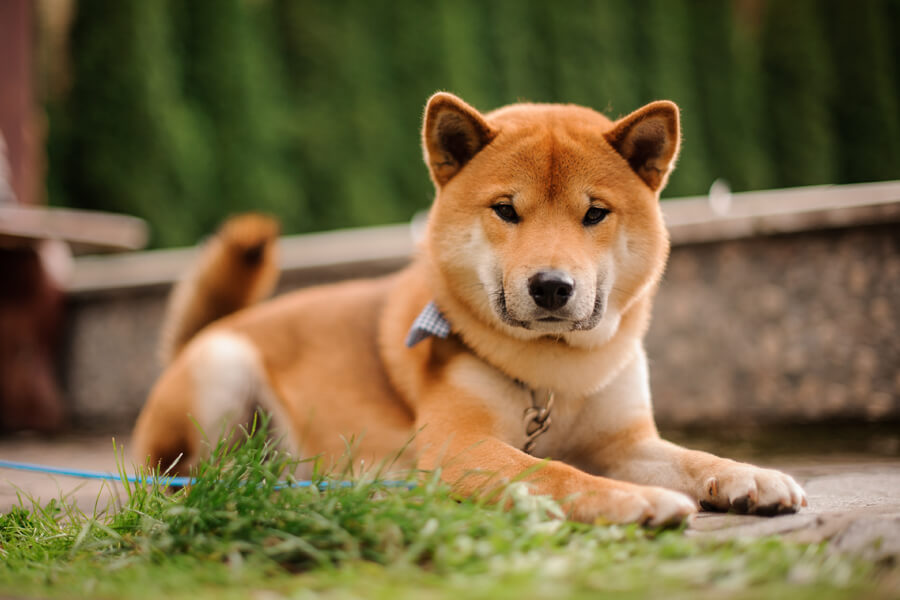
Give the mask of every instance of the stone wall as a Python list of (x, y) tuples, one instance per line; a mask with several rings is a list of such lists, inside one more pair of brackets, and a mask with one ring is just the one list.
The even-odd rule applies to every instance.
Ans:
[(845, 419), (900, 419), (900, 225), (889, 224), (674, 247), (654, 309), (654, 317), (647, 340), (654, 400), (659, 422), (672, 424), (737, 424)]

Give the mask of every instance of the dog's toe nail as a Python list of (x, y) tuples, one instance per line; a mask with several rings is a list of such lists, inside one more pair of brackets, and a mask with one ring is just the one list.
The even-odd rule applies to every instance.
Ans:
[(716, 477), (710, 477), (707, 481), (705, 486), (708, 494), (711, 498), (715, 498), (718, 494), (718, 481)]

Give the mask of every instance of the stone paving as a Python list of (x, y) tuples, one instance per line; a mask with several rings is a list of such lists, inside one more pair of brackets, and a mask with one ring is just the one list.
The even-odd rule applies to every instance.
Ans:
[[(694, 518), (687, 534), (721, 539), (775, 535), (798, 542), (828, 542), (832, 549), (860, 554), (870, 560), (892, 560), (900, 563), (900, 458), (861, 454), (833, 455), (766, 459), (761, 465), (779, 468), (795, 476), (807, 491), (810, 506), (797, 514), (775, 517), (762, 517), (701, 513)], [(16, 436), (0, 440), (0, 459), (30, 462), (63, 467), (116, 471), (116, 460), (111, 436), (74, 436), (51, 440), (33, 436)], [(18, 502), (18, 496), (31, 497), (43, 503), (62, 494), (74, 500), (84, 512), (102, 510), (123, 496), (122, 485), (10, 470), (0, 469), (0, 511), (5, 511)], [(126, 451), (126, 464), (131, 464)], [(127, 438), (121, 440), (127, 448)]]
[[(113, 447), (112, 436), (69, 436), (51, 439), (28, 435), (18, 435), (0, 439), (0, 459), (21, 462), (36, 463), (54, 467), (97, 470), (117, 473), (116, 460)], [(75, 501), (81, 510), (90, 513), (95, 507), (104, 508), (124, 492), (121, 485), (99, 481), (41, 474), (8, 469), (0, 469), (0, 511), (4, 512), (17, 503), (20, 496), (30, 505), (30, 498), (43, 504), (62, 495)]]
[(778, 535), (789, 540), (814, 543), (828, 540), (832, 549), (856, 553), (873, 560), (887, 559), (900, 560), (900, 460), (880, 459), (873, 461), (860, 457), (848, 457), (840, 461), (830, 457), (828, 462), (795, 465), (773, 462), (767, 465), (780, 468), (794, 476), (807, 492), (810, 506), (795, 514), (770, 518), (710, 513), (702, 513), (694, 517), (688, 535), (724, 538)]

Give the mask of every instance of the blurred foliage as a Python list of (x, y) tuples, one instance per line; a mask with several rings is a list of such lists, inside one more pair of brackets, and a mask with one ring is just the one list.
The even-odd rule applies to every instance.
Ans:
[(151, 221), (157, 246), (193, 243), (227, 214), (254, 208), (281, 216), (287, 233), (401, 221), (428, 205), (433, 192), (421, 159), (419, 128), (424, 101), (436, 89), (453, 91), (484, 111), (518, 100), (578, 103), (594, 107), (615, 118), (657, 98), (670, 98), (683, 107), (684, 151), (665, 196), (705, 193), (714, 178), (726, 178), (736, 191), (807, 184), (856, 182), (900, 177), (900, 46), (900, 0), (719, 0), (566, 0), (547, 4), (519, 0), (414, 2), (277, 0), (80, 0), (71, 36), (69, 57), (73, 83), (64, 95), (47, 100), (50, 122), (48, 187), (51, 203), (126, 212)]

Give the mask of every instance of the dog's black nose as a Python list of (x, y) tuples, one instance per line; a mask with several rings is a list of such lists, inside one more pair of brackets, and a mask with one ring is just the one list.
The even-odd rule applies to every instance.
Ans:
[(528, 279), (529, 292), (534, 301), (539, 307), (549, 310), (556, 310), (564, 306), (572, 295), (574, 288), (574, 280), (567, 274), (561, 271), (553, 270), (539, 272)]

